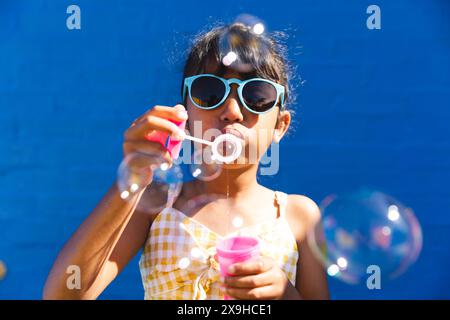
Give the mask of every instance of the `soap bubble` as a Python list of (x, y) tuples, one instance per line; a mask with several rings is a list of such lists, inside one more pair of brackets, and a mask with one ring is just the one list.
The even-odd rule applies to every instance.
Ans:
[(247, 26), (251, 28), (252, 32), (256, 34), (260, 34), (264, 33), (265, 29), (265, 23), (259, 18), (253, 15), (247, 14), (239, 14), (234, 21), (236, 23), (240, 23)]
[(264, 22), (260, 19), (254, 16), (247, 14), (241, 14), (235, 19), (234, 23), (240, 24), (240, 28), (232, 27), (225, 30), (220, 37), (218, 43), (220, 60), (224, 66), (231, 68), (239, 72), (251, 72), (260, 67), (263, 63), (269, 52), (269, 45), (267, 41), (264, 37), (266, 29)]
[(7, 272), (7, 268), (5, 263), (1, 260), (0, 261), (0, 280), (3, 280), (5, 277)]
[(211, 159), (214, 160), (225, 163), (230, 163), (238, 159), (242, 152), (243, 144), (242, 140), (231, 134), (222, 134), (215, 139), (211, 148), (212, 154)]
[(129, 200), (134, 199), (136, 194), (143, 191), (142, 195), (137, 206), (138, 209), (149, 213), (157, 213), (174, 202), (181, 190), (183, 179), (182, 171), (178, 165), (171, 165), (161, 156), (157, 154), (145, 154), (137, 152), (126, 156), (119, 166), (117, 183), (121, 198), (125, 200)]
[(143, 211), (153, 213), (157, 213), (164, 209), (164, 208), (173, 204), (181, 191), (183, 183), (183, 176), (182, 171), (179, 166), (173, 165), (174, 166), (160, 168), (154, 172), (153, 182), (145, 189), (142, 197), (139, 202), (137, 208)]
[(122, 199), (126, 199), (145, 188), (153, 180), (153, 170), (162, 165), (166, 164), (166, 161), (160, 156), (156, 154), (150, 154), (146, 155), (141, 153), (133, 153), (126, 156), (121, 163), (118, 170), (118, 178), (117, 182), (120, 193)]
[(367, 280), (369, 266), (379, 266), (382, 279), (393, 279), (405, 272), (417, 259), (422, 247), (422, 238), (421, 227), (412, 210), (406, 207), (394, 198), (379, 191), (362, 190), (357, 192), (339, 196), (331, 195), (325, 198), (321, 205), (322, 217), (321, 222), (312, 230), (308, 231), (308, 242), (315, 254), (324, 265), (329, 275), (351, 284), (356, 284)]
[(222, 169), (222, 164), (212, 159), (212, 155), (211, 146), (205, 146), (204, 148), (200, 148), (193, 152), (191, 163), (189, 167), (191, 173), (194, 178), (203, 181), (210, 181), (216, 178), (221, 175)]

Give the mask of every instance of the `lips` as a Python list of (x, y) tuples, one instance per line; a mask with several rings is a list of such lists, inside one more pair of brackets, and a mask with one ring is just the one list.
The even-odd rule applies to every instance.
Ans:
[(227, 134), (231, 134), (235, 136), (240, 139), (244, 140), (244, 135), (238, 130), (237, 129), (228, 127), (229, 128), (226, 128), (222, 129), (222, 133)]

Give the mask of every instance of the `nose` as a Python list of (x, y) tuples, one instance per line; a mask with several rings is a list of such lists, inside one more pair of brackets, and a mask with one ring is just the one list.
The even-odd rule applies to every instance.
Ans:
[(239, 100), (235, 91), (235, 90), (232, 89), (229, 95), (223, 104), (221, 109), (220, 120), (226, 122), (233, 123), (238, 122), (242, 122), (244, 117), (241, 111), (240, 105), (239, 104)]

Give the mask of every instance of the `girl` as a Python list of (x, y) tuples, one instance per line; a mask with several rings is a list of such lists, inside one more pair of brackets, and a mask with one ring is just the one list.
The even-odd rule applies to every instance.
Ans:
[[(121, 271), (137, 252), (143, 248), (140, 266), (146, 299), (223, 299), (224, 294), (236, 299), (328, 299), (326, 275), (305, 242), (306, 231), (320, 220), (320, 212), (316, 204), (308, 197), (270, 190), (257, 182), (258, 161), (234, 162), (223, 166), (223, 170), (217, 178), (207, 182), (197, 180), (184, 184), (181, 192), (174, 204), (155, 215), (149, 215), (137, 207), (138, 203), (150, 195), (143, 190), (126, 201), (120, 197), (120, 192), (115, 183), (96, 207), (61, 250), (48, 277), (43, 294), (45, 299), (95, 299)], [(179, 104), (174, 107), (156, 106), (137, 119), (125, 132), (123, 148), (125, 156), (133, 152), (159, 154), (169, 162), (173, 160), (170, 153), (159, 143), (149, 141), (143, 136), (157, 132), (163, 132), (182, 140), (183, 132), (173, 123), (186, 121), (189, 129), (201, 122), (203, 133), (210, 129), (217, 129), (224, 133), (231, 133), (243, 141), (245, 151), (258, 146), (257, 160), (261, 158), (272, 142), (278, 143), (287, 131), (291, 121), (291, 113), (285, 108), (289, 96), (288, 67), (278, 43), (270, 37), (252, 33), (249, 27), (236, 23), (225, 27), (215, 28), (197, 38), (185, 64), (182, 87), (184, 105)], [(228, 271), (231, 275), (223, 278), (219, 276), (215, 244), (218, 239), (227, 235), (227, 213), (231, 207), (248, 226), (245, 232), (258, 238), (264, 245), (260, 259), (233, 264)], [(237, 71), (220, 60), (219, 40), (226, 33), (234, 34), (242, 40), (233, 48), (241, 60), (252, 68)], [(188, 213), (180, 211), (188, 200), (203, 194), (227, 194), (226, 200), (204, 206)], [(199, 247), (205, 255), (188, 266), (180, 266), (180, 253), (175, 242), (189, 248)], [(69, 290), (66, 285), (67, 278), (66, 269), (72, 265), (79, 266), (81, 273), (80, 288)], [(248, 50), (263, 45), (267, 50)]]

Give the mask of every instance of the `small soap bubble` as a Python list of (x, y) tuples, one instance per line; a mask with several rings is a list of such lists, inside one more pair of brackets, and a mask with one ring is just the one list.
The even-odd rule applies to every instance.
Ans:
[(189, 167), (191, 173), (194, 178), (203, 181), (211, 181), (220, 176), (223, 166), (221, 163), (212, 159), (212, 155), (211, 146), (205, 146), (204, 148), (200, 148), (195, 151), (194, 152), (191, 159), (191, 163)]

